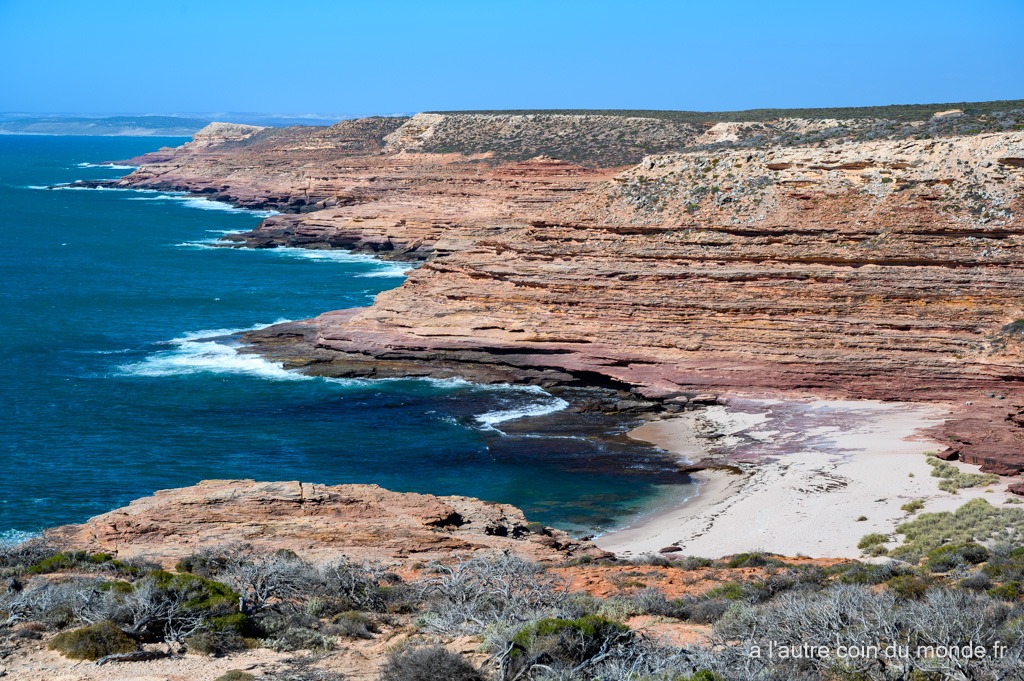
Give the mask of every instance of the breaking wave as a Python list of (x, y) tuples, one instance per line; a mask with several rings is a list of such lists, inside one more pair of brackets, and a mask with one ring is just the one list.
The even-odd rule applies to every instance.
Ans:
[[(226, 339), (237, 334), (262, 328), (269, 324), (260, 324), (244, 328), (206, 330), (189, 333), (162, 343), (170, 348), (152, 354), (140, 361), (122, 365), (118, 371), (123, 375), (149, 377), (161, 377), (191, 375), (203, 373), (246, 375), (273, 380), (310, 380), (315, 378), (284, 369), (282, 363), (271, 362), (258, 355), (237, 352), (238, 344)], [(273, 323), (284, 323), (283, 319)]]

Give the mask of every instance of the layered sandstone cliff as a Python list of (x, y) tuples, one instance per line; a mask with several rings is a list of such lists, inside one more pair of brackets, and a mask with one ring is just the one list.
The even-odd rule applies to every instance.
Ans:
[[(124, 184), (200, 191), (241, 204), (289, 210), (234, 242), (259, 247), (281, 245), (357, 248), (393, 258), (425, 260), (400, 288), (381, 294), (370, 309), (338, 312), (252, 335), (263, 351), (317, 373), (336, 375), (466, 375), (481, 380), (522, 380), (545, 384), (603, 384), (658, 398), (712, 391), (784, 391), (956, 403), (961, 412), (944, 427), (953, 452), (1005, 474), (1024, 468), (1023, 432), (1009, 417), (1024, 400), (1021, 359), (1024, 169), (1024, 116), (1011, 110), (994, 115), (946, 115), (908, 121), (817, 119), (694, 123), (633, 117), (420, 115), (409, 119), (363, 119), (319, 130), (258, 131), (245, 139), (151, 156)], [(640, 149), (658, 151), (634, 166), (613, 165)], [(524, 155), (568, 146), (575, 150), (559, 159)]]

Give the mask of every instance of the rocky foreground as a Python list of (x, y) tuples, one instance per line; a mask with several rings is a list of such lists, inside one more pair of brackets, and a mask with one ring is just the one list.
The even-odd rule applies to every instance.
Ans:
[(228, 245), (355, 249), (422, 263), (398, 289), (381, 294), (371, 308), (339, 311), (249, 335), (259, 351), (314, 373), (339, 376), (458, 375), (478, 380), (602, 386), (682, 408), (697, 394), (736, 392), (893, 399), (958, 405), (939, 433), (952, 456), (1006, 475), (1024, 470), (1021, 343), (1024, 338), (1024, 103), (1006, 102), (958, 110), (920, 107), (872, 115), (833, 109), (826, 119), (742, 115), (696, 120), (662, 115), (516, 114), (437, 114), (344, 121), (329, 128), (268, 129), (214, 123), (182, 147), (145, 155), (121, 186), (189, 190), (241, 205), (285, 211)]
[(398, 493), (372, 485), (347, 485), (329, 486), (298, 482), (257, 482), (250, 480), (206, 480), (192, 487), (162, 491), (134, 501), (130, 505), (90, 519), (85, 524), (65, 526), (48, 531), (47, 538), (61, 546), (98, 553), (108, 553), (122, 559), (149, 560), (167, 567), (196, 552), (240, 544), (269, 552), (285, 550), (319, 560), (371, 561), (408, 568), (412, 564), (450, 559), (455, 555), (468, 555), (476, 551), (503, 552), (543, 563), (582, 557), (601, 558), (609, 555), (586, 542), (575, 541), (564, 532), (528, 522), (521, 511), (514, 507), (465, 497)]

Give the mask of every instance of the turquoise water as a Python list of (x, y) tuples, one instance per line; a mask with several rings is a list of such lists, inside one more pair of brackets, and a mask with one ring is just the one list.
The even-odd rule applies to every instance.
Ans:
[[(169, 193), (86, 189), (45, 190), (39, 187), (74, 180), (118, 177), (128, 169), (84, 165), (134, 156), (181, 139), (0, 136), (0, 386), (0, 536), (12, 537), (107, 511), (158, 489), (188, 485), (207, 478), (376, 483), (395, 490), (467, 495), (518, 505), (533, 519), (568, 528), (601, 530), (622, 522), (680, 483), (672, 465), (658, 451), (577, 435), (600, 424), (591, 417), (556, 414), (560, 401), (540, 391), (413, 380), (352, 382), (303, 377), (252, 356), (237, 356), (230, 333), (282, 320), (305, 318), (330, 309), (369, 305), (378, 292), (400, 285), (405, 267), (339, 252), (224, 249), (208, 246), (219, 234), (253, 228), (262, 216), (213, 202)], [(550, 415), (511, 419), (524, 412)]]

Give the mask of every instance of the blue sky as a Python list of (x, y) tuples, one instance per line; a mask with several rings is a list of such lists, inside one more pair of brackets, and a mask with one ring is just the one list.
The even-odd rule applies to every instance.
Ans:
[(1024, 98), (1024, 0), (800, 2), (743, 0), (584, 2), (478, 0), (474, 2), (386, 2), (164, 0), (159, 2), (0, 0), (0, 111), (51, 112), (311, 112), (359, 114), (448, 109), (589, 108), (724, 110), (769, 107), (847, 106)]

